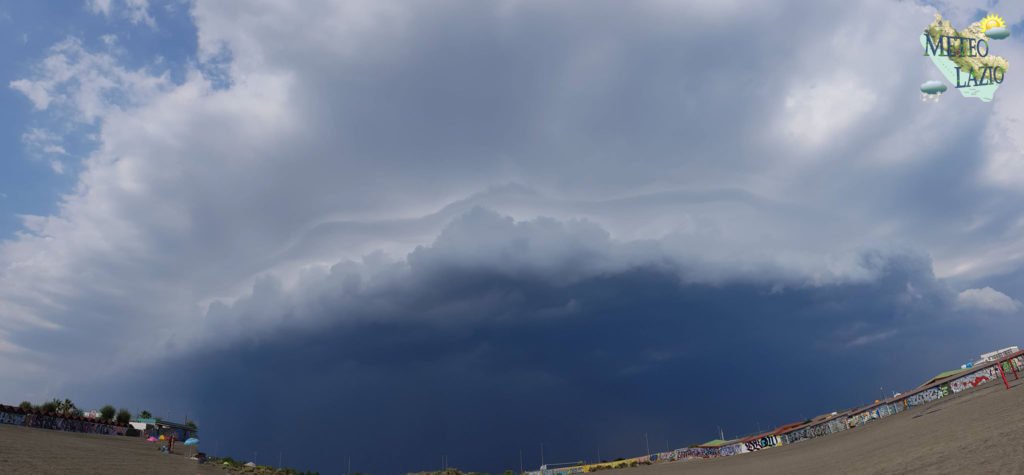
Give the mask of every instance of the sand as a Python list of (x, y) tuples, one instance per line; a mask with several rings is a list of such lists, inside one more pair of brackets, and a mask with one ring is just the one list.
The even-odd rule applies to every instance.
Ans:
[(752, 453), (718, 459), (676, 462), (611, 472), (634, 475), (689, 474), (799, 474), (842, 473), (846, 474), (939, 473), (973, 474), (990, 473), (1024, 473), (1024, 386), (1021, 380), (1009, 390), (999, 381), (949, 397), (840, 433)]
[(228, 473), (213, 465), (200, 465), (183, 455), (189, 449), (176, 443), (175, 454), (163, 454), (158, 451), (156, 443), (150, 443), (138, 438), (75, 433), (0, 424), (0, 473), (5, 474), (176, 474), (223, 474)]
[[(847, 431), (759, 452), (718, 459), (679, 462), (604, 472), (610, 475), (712, 474), (925, 473), (1024, 473), (1024, 383), (1022, 379), (1009, 391), (1000, 382), (995, 382)], [(199, 465), (183, 456), (159, 454), (155, 445), (135, 438), (69, 433), (0, 424), (0, 474), (135, 474), (226, 474), (215, 465)]]

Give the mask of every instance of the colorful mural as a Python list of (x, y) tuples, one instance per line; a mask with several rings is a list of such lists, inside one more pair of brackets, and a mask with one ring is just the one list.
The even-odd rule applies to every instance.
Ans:
[(767, 435), (762, 437), (747, 441), (744, 445), (746, 451), (755, 451), (778, 446), (782, 444), (782, 439), (775, 435)]
[(20, 426), (54, 430), (109, 435), (125, 435), (128, 428), (126, 425), (119, 425), (115, 423), (105, 423), (78, 417), (67, 418), (53, 414), (28, 413), (16, 407), (0, 406), (0, 423)]
[(949, 383), (950, 388), (954, 393), (958, 393), (966, 389), (972, 388), (1000, 378), (999, 371), (995, 365), (956, 379)]
[(833, 419), (814, 425), (805, 426), (779, 435), (783, 443), (788, 444), (794, 443), (802, 440), (814, 438), (846, 430), (849, 428), (846, 418), (839, 418)]
[(734, 444), (724, 445), (719, 448), (719, 456), (730, 456), (745, 453), (748, 451), (744, 443), (736, 443)]

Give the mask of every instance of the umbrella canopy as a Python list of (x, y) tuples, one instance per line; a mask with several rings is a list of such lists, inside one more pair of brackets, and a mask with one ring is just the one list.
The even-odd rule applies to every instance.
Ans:
[(152, 436), (149, 437), (145, 440), (149, 442), (155, 442), (159, 440), (156, 437)]
[(188, 438), (183, 444), (187, 446), (196, 445), (199, 443), (199, 439), (195, 438)]
[(159, 440), (166, 440), (165, 436), (161, 434), (159, 437)]

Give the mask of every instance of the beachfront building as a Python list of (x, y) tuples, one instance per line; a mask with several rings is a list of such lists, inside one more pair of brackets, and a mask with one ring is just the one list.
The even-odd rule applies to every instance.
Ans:
[(168, 437), (174, 436), (175, 440), (183, 441), (189, 438), (198, 436), (198, 429), (189, 425), (153, 418), (135, 418), (129, 424), (134, 428), (140, 432), (142, 437), (146, 437), (153, 436), (158, 437), (161, 435)]
[(1020, 351), (1018, 346), (1009, 346), (992, 352), (981, 354), (978, 360), (961, 365), (961, 369), (968, 369), (977, 366), (997, 361), (1015, 353), (1019, 353)]
[(1017, 346), (1011, 346), (1006, 348), (1005, 348), (991, 352), (980, 355), (980, 360), (974, 364), (978, 365), (979, 363), (988, 362), (994, 362), (1005, 357), (1020, 351)]

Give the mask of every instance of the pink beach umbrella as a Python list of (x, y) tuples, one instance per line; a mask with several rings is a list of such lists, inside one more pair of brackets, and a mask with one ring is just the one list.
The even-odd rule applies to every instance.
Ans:
[(147, 438), (146, 441), (151, 442), (157, 442), (158, 440), (156, 437), (152, 436), (151, 436)]

